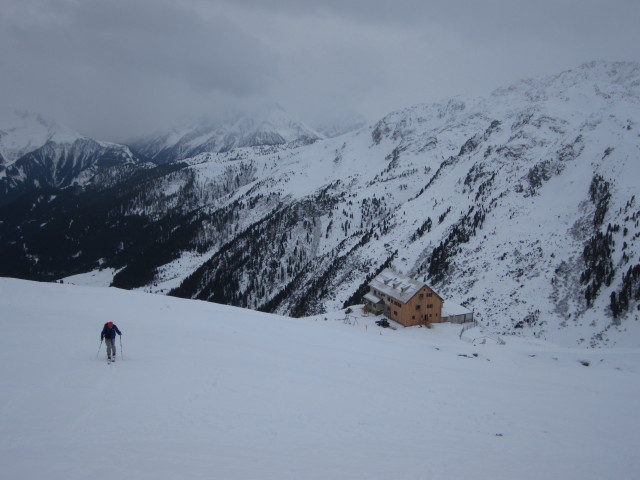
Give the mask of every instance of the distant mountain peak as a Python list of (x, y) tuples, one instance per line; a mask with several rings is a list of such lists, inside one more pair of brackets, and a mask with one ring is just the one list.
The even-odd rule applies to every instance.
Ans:
[(335, 116), (335, 117), (317, 122), (315, 125), (316, 130), (326, 137), (331, 138), (343, 135), (360, 129), (367, 125), (367, 119), (361, 114), (353, 112), (343, 113)]
[(26, 154), (38, 149), (48, 142), (65, 143), (71, 143), (84, 137), (82, 135), (68, 127), (61, 125), (54, 120), (46, 117), (41, 114), (14, 109), (0, 108), (0, 155), (4, 160), (3, 165), (8, 166)]
[(566, 100), (566, 96), (569, 91), (577, 92), (575, 87), (580, 85), (582, 94), (586, 97), (590, 97), (592, 93), (597, 94), (592, 98), (609, 99), (613, 96), (640, 95), (640, 62), (621, 62), (593, 61), (584, 63), (575, 68), (569, 69), (550, 76), (523, 79), (508, 86), (499, 88), (493, 91), (490, 97), (496, 97), (512, 95), (525, 95), (529, 101), (535, 102), (555, 98), (561, 100)]
[(202, 117), (196, 121), (188, 122), (164, 132), (158, 132), (131, 142), (132, 147), (158, 163), (167, 163), (181, 160), (206, 152), (225, 152), (235, 148), (270, 145), (278, 145), (296, 141), (311, 142), (323, 138), (320, 134), (302, 122), (293, 118), (280, 106), (276, 104), (261, 107), (251, 111), (228, 111), (216, 116)]
[(143, 160), (133, 153), (127, 146), (91, 139), (41, 114), (9, 109), (0, 109), (0, 205), (11, 201), (28, 192), (44, 188), (57, 188), (86, 183), (98, 172), (115, 167), (143, 163)]

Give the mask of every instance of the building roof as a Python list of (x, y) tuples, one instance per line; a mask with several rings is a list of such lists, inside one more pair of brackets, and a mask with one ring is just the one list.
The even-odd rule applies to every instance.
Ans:
[(460, 305), (453, 303), (447, 300), (443, 305), (442, 313), (442, 317), (465, 315), (472, 314), (472, 311)]
[(398, 300), (403, 303), (407, 303), (411, 298), (423, 288), (427, 284), (415, 280), (409, 277), (400, 274), (390, 269), (385, 269), (371, 281), (369, 285), (382, 293)]
[(374, 304), (376, 304), (382, 301), (381, 299), (370, 293), (368, 293), (364, 295), (364, 299)]

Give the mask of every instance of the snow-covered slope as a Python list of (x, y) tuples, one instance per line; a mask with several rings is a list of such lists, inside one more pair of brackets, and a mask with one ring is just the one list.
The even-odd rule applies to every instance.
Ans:
[[(506, 346), (483, 341), (482, 333), (471, 329), (459, 340), (459, 327), (444, 325), (432, 328), (382, 329), (356, 309), (346, 322), (344, 311), (299, 320), (207, 303), (125, 291), (0, 279), (0, 326), (4, 340), (0, 355), (0, 461), (4, 478), (65, 480), (129, 478), (162, 480), (180, 478), (269, 479), (508, 478), (529, 479), (550, 478), (635, 478), (640, 462), (633, 450), (640, 440), (640, 418), (636, 414), (639, 386), (640, 356), (638, 350), (561, 349), (541, 342), (507, 338)], [(117, 363), (107, 366), (98, 336), (106, 321), (115, 321), (123, 333)]]
[(159, 163), (173, 162), (194, 156), (204, 152), (225, 152), (241, 147), (279, 145), (296, 141), (307, 143), (318, 139), (322, 136), (298, 120), (293, 119), (279, 106), (254, 110), (249, 113), (240, 113), (228, 114), (221, 118), (206, 118), (192, 124), (190, 123), (174, 129), (169, 132), (159, 132), (131, 142), (133, 148)]

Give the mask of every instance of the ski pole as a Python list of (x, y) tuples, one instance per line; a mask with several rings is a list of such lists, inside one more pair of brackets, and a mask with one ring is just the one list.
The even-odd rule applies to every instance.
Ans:
[(121, 360), (123, 360), (123, 356), (122, 341), (122, 335), (119, 335), (120, 339), (120, 348), (121, 356)]
[(97, 354), (96, 353), (96, 358), (98, 357), (99, 353), (103, 340), (101, 339)]

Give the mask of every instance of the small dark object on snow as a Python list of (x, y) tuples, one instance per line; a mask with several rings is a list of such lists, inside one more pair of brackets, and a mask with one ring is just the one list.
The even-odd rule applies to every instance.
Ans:
[(590, 366), (590, 362), (582, 360), (580, 362), (583, 366), (587, 367)]
[(389, 328), (390, 326), (389, 322), (385, 319), (381, 319), (383, 320), (376, 321), (376, 324), (384, 328)]

